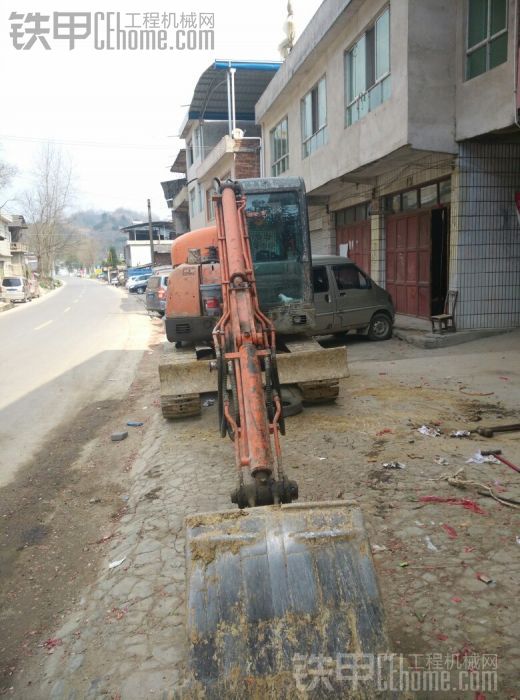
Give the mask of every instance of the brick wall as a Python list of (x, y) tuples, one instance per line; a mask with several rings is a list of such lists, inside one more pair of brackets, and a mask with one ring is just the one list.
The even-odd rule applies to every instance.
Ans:
[(260, 151), (258, 147), (250, 147), (235, 153), (235, 178), (240, 179), (260, 177)]

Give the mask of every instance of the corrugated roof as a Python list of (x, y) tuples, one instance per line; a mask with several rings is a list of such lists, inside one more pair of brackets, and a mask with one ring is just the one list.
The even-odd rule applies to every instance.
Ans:
[(170, 172), (173, 172), (185, 174), (186, 172), (186, 149), (180, 149), (170, 169)]
[(281, 65), (279, 62), (235, 61), (229, 60), (217, 60), (199, 77), (190, 105), (187, 117), (188, 121), (201, 119), (210, 120), (228, 120), (227, 84), (226, 75), (228, 68), (235, 68), (235, 102), (236, 120), (242, 120), (255, 121), (255, 104)]

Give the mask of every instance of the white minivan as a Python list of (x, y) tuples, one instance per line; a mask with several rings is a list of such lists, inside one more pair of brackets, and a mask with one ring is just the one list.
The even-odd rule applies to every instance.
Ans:
[(29, 283), (26, 277), (18, 276), (7, 276), (2, 279), (0, 290), (0, 295), (4, 300), (14, 302), (16, 301), (23, 302), (32, 301), (32, 296)]

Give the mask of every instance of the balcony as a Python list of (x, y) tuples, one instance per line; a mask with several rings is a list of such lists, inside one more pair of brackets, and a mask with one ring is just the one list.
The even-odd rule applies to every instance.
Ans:
[(10, 245), (11, 254), (16, 253), (27, 253), (28, 251), (28, 246), (25, 244), (18, 242), (11, 242)]
[(196, 176), (199, 181), (206, 177), (215, 166), (228, 154), (255, 152), (260, 148), (261, 139), (258, 137), (243, 137), (235, 139), (226, 134), (215, 146), (205, 159), (199, 165), (196, 171)]

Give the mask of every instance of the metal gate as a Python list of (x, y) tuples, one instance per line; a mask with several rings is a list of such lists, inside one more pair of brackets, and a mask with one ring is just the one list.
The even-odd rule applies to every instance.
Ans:
[(338, 225), (336, 228), (336, 234), (337, 248), (338, 254), (340, 244), (348, 244), (348, 257), (354, 261), (361, 269), (370, 274), (371, 256), (371, 225), (370, 220), (346, 225)]
[(429, 318), (431, 313), (431, 210), (422, 212), (416, 212), (407, 215), (403, 214), (387, 216), (386, 221), (386, 289), (392, 295), (397, 313)]

